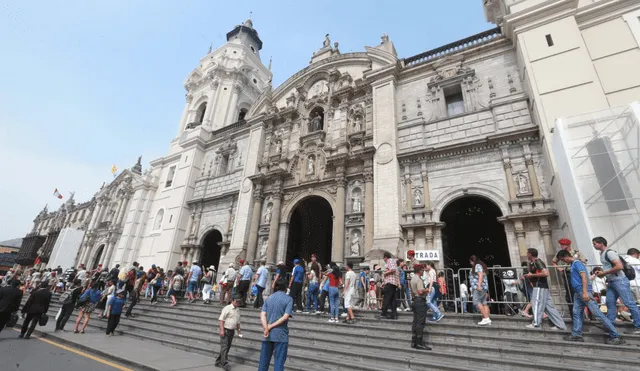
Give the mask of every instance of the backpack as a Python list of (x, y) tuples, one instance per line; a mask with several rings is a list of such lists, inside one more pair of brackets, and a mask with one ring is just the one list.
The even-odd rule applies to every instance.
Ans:
[[(619, 256), (621, 262), (623, 267), (622, 271), (623, 271), (627, 279), (631, 281), (635, 280), (636, 276), (635, 269), (630, 265), (626, 261), (623, 257)], [(609, 258), (608, 256), (608, 252), (614, 250), (608, 249), (605, 253), (605, 258), (607, 262), (613, 266), (613, 264)]]
[(74, 291), (78, 289), (79, 288), (73, 288), (75, 289), (65, 291), (65, 292), (61, 294), (59, 298), (59, 302), (63, 304), (70, 304), (72, 301), (72, 296)]

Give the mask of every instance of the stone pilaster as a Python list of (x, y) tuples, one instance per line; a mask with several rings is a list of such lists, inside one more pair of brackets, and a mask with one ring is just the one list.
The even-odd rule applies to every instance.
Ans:
[(228, 116), (225, 121), (227, 126), (232, 124), (236, 121), (236, 117), (234, 117), (234, 116), (236, 112), (236, 108), (241, 87), (239, 84), (235, 83), (234, 84), (232, 89), (232, 93), (231, 102), (228, 108)]
[(530, 182), (532, 190), (533, 196), (535, 198), (542, 198), (538, 180), (537, 177), (534, 166), (533, 158), (525, 159), (525, 163), (527, 167)]
[(365, 221), (364, 232), (365, 238), (364, 236), (365, 256), (372, 249), (374, 236), (374, 207), (373, 176), (372, 169), (365, 169), (364, 173), (365, 189), (364, 221)]
[(267, 264), (271, 266), (276, 264), (278, 234), (278, 230), (280, 222), (281, 206), (281, 201), (283, 196), (282, 185), (282, 180), (277, 180), (274, 186), (275, 186), (274, 192), (272, 196), (273, 202), (272, 215), (270, 223), (269, 237), (268, 241), (267, 260)]
[[(409, 228), (408, 230), (407, 228), (407, 234), (408, 250), (415, 250), (415, 233), (413, 228)], [(398, 257), (404, 259), (404, 255), (403, 257)]]
[(345, 192), (346, 180), (344, 176), (344, 166), (340, 166), (337, 168), (336, 183), (337, 188), (336, 199), (336, 210), (334, 222), (334, 236), (332, 258), (333, 256), (334, 261), (341, 263), (345, 261), (344, 251), (345, 235)]
[(427, 250), (433, 250), (434, 246), (434, 240), (433, 227), (429, 226), (425, 228), (425, 245)]

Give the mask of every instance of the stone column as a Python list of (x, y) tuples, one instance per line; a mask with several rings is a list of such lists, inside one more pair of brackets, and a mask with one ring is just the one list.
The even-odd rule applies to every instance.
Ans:
[(435, 245), (433, 249), (438, 250), (440, 256), (440, 260), (436, 263), (437, 268), (439, 269), (443, 269), (444, 267), (444, 260), (443, 262), (444, 256), (443, 252), (442, 235), (442, 227), (437, 227), (435, 231), (434, 238)]
[(425, 210), (431, 210), (431, 205), (430, 194), (429, 183), (428, 179), (427, 166), (426, 162), (423, 162), (421, 166), (422, 170), (421, 171), (421, 176), (423, 184), (423, 194), (424, 204)]
[(239, 95), (241, 88), (239, 84), (234, 83), (233, 87), (232, 88), (233, 90), (230, 104), (228, 108), (226, 122), (226, 126), (233, 124), (236, 120), (234, 116), (236, 112), (236, 107), (238, 100)]
[(124, 197), (119, 200), (119, 201), (115, 211), (113, 215), (112, 226), (116, 226), (118, 223), (119, 216), (120, 212), (123, 207)]
[(191, 239), (191, 236), (193, 228), (195, 216), (195, 212), (192, 207), (191, 207), (189, 215), (187, 227), (184, 240), (183, 241), (182, 245), (188, 244)]
[(276, 264), (278, 232), (280, 222), (281, 206), (281, 201), (283, 196), (282, 187), (282, 180), (278, 179), (274, 185), (273, 202), (272, 215), (270, 223), (270, 227), (268, 240), (267, 263), (268, 265), (272, 266)]
[(214, 99), (218, 94), (219, 80), (214, 80), (211, 84), (211, 92), (207, 104), (206, 113), (206, 117), (203, 118), (203, 124), (213, 127), (212, 122), (214, 107), (215, 107), (214, 103)]
[(88, 232), (94, 229), (97, 225), (98, 221), (98, 217), (101, 211), (102, 206), (102, 202), (96, 202), (96, 204), (93, 211), (94, 211), (91, 215), (92, 220), (91, 218), (90, 224), (88, 228)]
[(127, 194), (128, 195), (124, 195), (122, 202), (121, 208), (120, 208), (116, 222), (118, 226), (123, 224), (126, 213), (127, 215), (128, 207), (128, 202), (131, 196)]
[(511, 168), (511, 164), (509, 154), (509, 146), (502, 146), (501, 149), (502, 154), (503, 166), (505, 173), (507, 184), (509, 196), (509, 200), (512, 201), (516, 200), (516, 191), (514, 182)]
[(526, 261), (527, 257), (527, 253), (526, 234), (522, 221), (515, 221), (514, 224), (515, 233), (517, 240), (521, 261)]
[(364, 231), (364, 243), (365, 249), (364, 253), (365, 255), (373, 249), (374, 227), (374, 209), (373, 205), (374, 201), (373, 190), (373, 173), (372, 169), (365, 169), (364, 174), (365, 187), (364, 208), (364, 224), (365, 222)]
[(179, 135), (185, 130), (185, 126), (186, 126), (189, 113), (189, 108), (193, 99), (193, 97), (191, 94), (187, 94), (186, 99), (186, 101), (181, 120), (180, 128), (180, 132), (177, 134)]
[(344, 167), (340, 165), (337, 169), (336, 182), (337, 187), (336, 200), (336, 210), (334, 222), (334, 236), (332, 257), (335, 262), (339, 263), (343, 263), (345, 259), (344, 245), (345, 241), (345, 192), (346, 180), (344, 177)]
[(260, 257), (256, 258), (256, 254), (258, 239), (258, 234), (261, 217), (261, 209), (264, 199), (262, 195), (262, 184), (257, 184), (253, 192), (253, 206), (251, 218), (251, 222), (248, 241), (247, 246), (247, 251), (246, 260), (252, 264), (255, 260), (262, 258)]
[(430, 226), (426, 227), (425, 228), (425, 245), (427, 250), (433, 250), (434, 246), (434, 241), (433, 228)]
[(516, 200), (516, 195), (515, 186), (513, 182), (513, 178), (511, 168), (511, 164), (509, 159), (504, 159), (503, 161), (503, 165), (505, 172), (506, 179), (508, 188), (510, 202)]
[(413, 207), (412, 196), (411, 178), (410, 173), (409, 166), (405, 166), (404, 180), (405, 184), (406, 194), (406, 211), (407, 213), (411, 212)]
[(537, 177), (534, 166), (533, 158), (529, 158), (524, 161), (527, 167), (527, 169), (534, 199), (535, 198), (542, 198), (540, 189)]
[(552, 230), (550, 226), (547, 218), (540, 218), (539, 221), (540, 228), (540, 232), (543, 238), (543, 245), (545, 250), (544, 252), (549, 262), (555, 257), (555, 251), (552, 246), (552, 239), (551, 241)]

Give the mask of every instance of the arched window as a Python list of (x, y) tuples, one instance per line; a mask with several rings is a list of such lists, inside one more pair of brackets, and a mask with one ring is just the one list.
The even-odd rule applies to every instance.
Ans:
[(205, 111), (206, 113), (207, 104), (208, 103), (204, 102), (198, 107), (196, 114), (195, 122), (198, 124), (202, 124), (204, 119)]
[(154, 226), (153, 230), (159, 230), (161, 229), (164, 216), (164, 209), (159, 209), (156, 214), (154, 222)]
[(248, 111), (246, 108), (241, 108), (239, 112), (238, 119), (237, 121), (241, 121), (244, 120), (246, 115)]

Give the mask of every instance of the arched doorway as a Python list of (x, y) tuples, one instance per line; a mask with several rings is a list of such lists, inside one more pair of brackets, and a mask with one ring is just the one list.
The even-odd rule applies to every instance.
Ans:
[(444, 260), (445, 267), (454, 269), (469, 268), (469, 256), (475, 255), (484, 261), (488, 267), (497, 266), (507, 267), (511, 266), (507, 241), (504, 227), (497, 219), (503, 215), (500, 208), (493, 202), (483, 197), (477, 196), (466, 196), (453, 201), (447, 205), (441, 215), (440, 220), (446, 223), (442, 236)]
[[(466, 196), (453, 201), (447, 205), (441, 215), (440, 220), (446, 223), (442, 235), (443, 251), (445, 267), (450, 268), (457, 273), (460, 268), (466, 268), (460, 273), (459, 280), (465, 282), (470, 289), (469, 277), (470, 271), (469, 256), (475, 255), (486, 263), (488, 267), (500, 266), (505, 267), (511, 267), (507, 240), (504, 227), (497, 219), (503, 215), (498, 206), (487, 198), (476, 196)], [(502, 298), (503, 292), (503, 285), (498, 271), (492, 269), (488, 275), (489, 293), (491, 298)], [(491, 305), (490, 309), (494, 314), (500, 311), (499, 305)], [(449, 282), (450, 286), (454, 282)]]
[(102, 259), (102, 255), (104, 252), (105, 245), (103, 244), (99, 246), (97, 251), (94, 257), (94, 259), (91, 265), (91, 269), (93, 270), (97, 268), (100, 263), (101, 259)]
[(292, 265), (293, 259), (299, 258), (309, 262), (312, 254), (316, 254), (319, 262), (326, 265), (331, 259), (333, 223), (333, 212), (331, 206), (328, 201), (319, 196), (312, 196), (299, 202), (292, 213), (290, 221), (285, 264)]
[(205, 236), (203, 240), (201, 253), (201, 257), (200, 262), (204, 268), (208, 268), (212, 265), (216, 267), (216, 271), (220, 271), (219, 265), (221, 253), (221, 248), (219, 244), (223, 239), (221, 232), (214, 230), (210, 230)]

